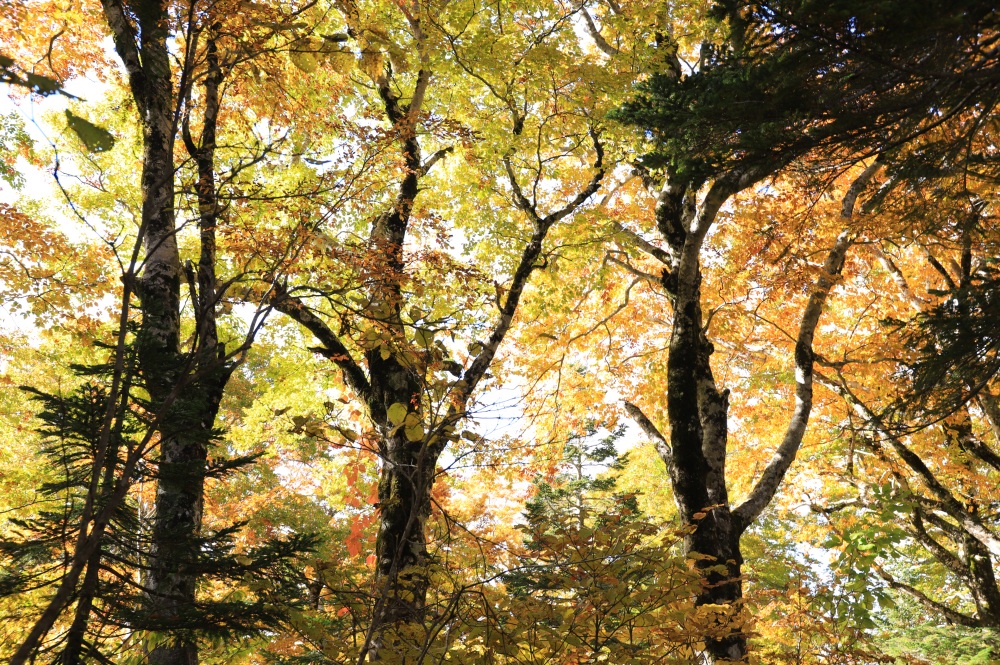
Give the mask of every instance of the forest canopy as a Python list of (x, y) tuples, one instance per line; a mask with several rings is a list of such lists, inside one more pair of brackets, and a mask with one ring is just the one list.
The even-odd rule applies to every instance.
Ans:
[(1000, 9), (986, 0), (497, 0), (9, 0), (0, 5), (0, 656), (9, 665), (387, 664), (983, 664), (1000, 662), (1000, 229), (1000, 122)]

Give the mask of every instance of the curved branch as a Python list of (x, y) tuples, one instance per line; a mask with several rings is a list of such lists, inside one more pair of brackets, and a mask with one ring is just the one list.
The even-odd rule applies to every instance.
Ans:
[(876, 572), (891, 588), (905, 592), (930, 610), (942, 614), (950, 623), (970, 627), (982, 627), (983, 623), (980, 619), (960, 613), (945, 605), (930, 598), (918, 589), (910, 585), (897, 581), (880, 566), (875, 566)]
[(291, 295), (280, 286), (275, 286), (275, 293), (270, 300), (274, 308), (290, 317), (312, 333), (323, 346), (312, 348), (325, 357), (333, 361), (343, 373), (346, 382), (368, 404), (372, 396), (372, 389), (366, 374), (337, 335), (299, 299)]
[(911, 533), (941, 564), (963, 579), (969, 577), (969, 571), (959, 558), (930, 535), (927, 531), (919, 507), (915, 507), (911, 515), (911, 522), (914, 529)]
[(534, 232), (522, 252), (521, 258), (512, 278), (511, 285), (501, 308), (500, 317), (483, 348), (464, 375), (464, 385), (456, 396), (456, 400), (460, 406), (452, 406), (455, 413), (464, 412), (466, 403), (491, 364), (500, 345), (510, 328), (521, 297), (540, 255), (544, 238), (552, 225), (572, 213), (597, 191), (605, 173), (603, 148), (596, 130), (591, 130), (596, 155), (594, 164), (595, 174), (575, 198), (559, 210), (541, 218), (532, 204), (521, 194), (508, 159), (504, 158), (515, 196), (515, 203), (519, 209), (526, 213), (533, 222)]
[(984, 388), (976, 395), (976, 401), (987, 421), (997, 443), (1000, 443), (1000, 406), (997, 402), (997, 398)]
[(146, 80), (140, 58), (135, 27), (130, 23), (121, 0), (102, 0), (102, 5), (107, 23), (112, 32), (112, 36), (116, 51), (122, 60), (128, 74), (129, 84), (133, 97), (142, 113), (146, 112)]
[(671, 258), (669, 252), (655, 245), (619, 222), (613, 220), (612, 224), (616, 231), (624, 235), (632, 244), (645, 253), (653, 257), (663, 264), (669, 267), (671, 266)]
[(669, 469), (672, 462), (672, 453), (670, 448), (669, 441), (643, 412), (639, 407), (632, 403), (624, 400), (622, 403), (627, 413), (640, 427), (643, 431), (652, 441), (658, 453)]
[(634, 276), (648, 282), (655, 287), (663, 287), (663, 278), (640, 270), (636, 268), (629, 263), (618, 258), (611, 252), (607, 252), (603, 263), (611, 263), (620, 267), (627, 271)]
[(450, 153), (453, 152), (453, 145), (445, 148), (438, 150), (429, 157), (421, 166), (418, 172), (420, 176), (425, 176), (437, 162), (445, 157)]
[(594, 20), (585, 7), (581, 11), (589, 35), (593, 40), (596, 46), (604, 53), (609, 56), (614, 56), (618, 54), (619, 50), (613, 46), (604, 38)]
[(901, 270), (876, 242), (871, 246), (876, 256), (890, 274), (893, 280), (897, 285), (901, 292), (904, 298), (909, 304), (912, 310), (917, 313), (921, 313), (926, 303), (914, 294)]
[(817, 281), (816, 288), (809, 300), (803, 313), (795, 348), (796, 386), (794, 411), (787, 427), (784, 438), (744, 503), (733, 511), (743, 529), (750, 525), (770, 502), (797, 453), (806, 430), (812, 406), (813, 394), (813, 341), (818, 324), (831, 288), (843, 268), (847, 252), (853, 241), (853, 231), (850, 227), (858, 196), (882, 164), (876, 161), (862, 172), (851, 185), (843, 199), (841, 217), (847, 227), (841, 232), (829, 253)]

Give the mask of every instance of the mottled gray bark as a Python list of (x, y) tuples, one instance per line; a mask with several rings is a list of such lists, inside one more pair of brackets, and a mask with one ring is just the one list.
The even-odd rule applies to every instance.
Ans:
[[(180, 292), (182, 272), (176, 237), (174, 148), (179, 126), (179, 107), (171, 65), (168, 6), (154, 0), (142, 0), (127, 11), (119, 0), (103, 0), (105, 15), (118, 52), (128, 72), (132, 94), (141, 115), (143, 138), (141, 239), (146, 253), (136, 287), (143, 312), (137, 342), (141, 375), (155, 409), (163, 407), (158, 427), (160, 435), (155, 505), (146, 585), (151, 616), (166, 630), (182, 629), (174, 639), (153, 649), (148, 658), (153, 665), (195, 665), (198, 661), (197, 644), (190, 635), (189, 613), (194, 609), (198, 578), (193, 566), (203, 513), (203, 493), (209, 443), (229, 370), (221, 360), (225, 352), (218, 348), (214, 309), (216, 304), (215, 253), (214, 236), (218, 213), (214, 179), (215, 127), (221, 74), (214, 44), (208, 43), (203, 128), (199, 146), (186, 138), (198, 169), (197, 191), (201, 248), (197, 278), (197, 338), (191, 351), (183, 352), (180, 343)], [(188, 59), (182, 77), (190, 85), (194, 72)]]

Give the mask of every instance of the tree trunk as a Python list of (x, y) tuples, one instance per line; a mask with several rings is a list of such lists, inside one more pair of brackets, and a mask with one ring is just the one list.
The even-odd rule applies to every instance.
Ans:
[(174, 149), (179, 119), (168, 47), (170, 19), (166, 5), (155, 0), (142, 0), (127, 10), (120, 0), (102, 0), (106, 19), (129, 78), (130, 87), (141, 116), (143, 130), (142, 207), (140, 234), (146, 254), (136, 288), (143, 313), (137, 341), (140, 372), (155, 411), (172, 401), (161, 417), (157, 485), (146, 588), (151, 626), (178, 633), (168, 643), (156, 646), (148, 656), (153, 665), (194, 665), (199, 661), (190, 614), (196, 604), (197, 565), (207, 454), (220, 401), (230, 371), (221, 360), (215, 327), (215, 230), (217, 211), (214, 177), (215, 126), (221, 75), (214, 43), (208, 42), (204, 129), (198, 148), (185, 136), (197, 164), (201, 243), (197, 280), (196, 342), (190, 354), (181, 352), (180, 288), (182, 272), (176, 237)]
[[(700, 300), (700, 275), (694, 289), (680, 288), (669, 349), (667, 394), (672, 462), (668, 468), (682, 522), (694, 529), (684, 538), (684, 553), (695, 558), (695, 565), (704, 572), (703, 588), (696, 598), (696, 606), (719, 605), (737, 608), (742, 598), (740, 538), (742, 531), (730, 510), (725, 480), (725, 456), (727, 440), (728, 391), (720, 393), (716, 388), (710, 365), (712, 346), (703, 333)], [(740, 631), (734, 631), (729, 636), (706, 636), (705, 645), (710, 662), (739, 661), (746, 655), (746, 636)]]
[[(407, 647), (399, 634), (387, 638), (386, 631), (409, 625), (418, 629), (424, 624), (424, 614), (429, 583), (426, 567), (428, 563), (426, 523), (431, 513), (430, 493), (432, 488), (437, 457), (423, 441), (412, 442), (397, 434), (387, 438), (378, 490), (379, 506), (379, 523), (376, 544), (376, 584), (379, 591), (373, 620), (371, 656), (376, 656), (379, 649), (389, 647), (391, 651), (405, 651)], [(419, 634), (407, 636), (419, 640)], [(421, 641), (412, 646), (420, 648)]]
[[(176, 130), (173, 83), (166, 43), (166, 17), (164, 10), (155, 11), (150, 1), (140, 14), (142, 87), (132, 87), (143, 115), (142, 236), (146, 256), (137, 287), (143, 313), (138, 340), (140, 370), (155, 409), (167, 399), (184, 375), (185, 361), (180, 352), (180, 291), (181, 269), (176, 237), (174, 206), (174, 147)], [(191, 412), (198, 407), (192, 395), (176, 401), (169, 411), (161, 416), (157, 488), (146, 584), (150, 612), (161, 626), (170, 626), (194, 602), (195, 582), (183, 563), (190, 555), (190, 541), (201, 525), (203, 479), (198, 476), (198, 460), (205, 458), (204, 419)], [(194, 665), (198, 662), (197, 648), (192, 639), (178, 639), (172, 644), (155, 647), (148, 658), (153, 665)]]
[[(196, 665), (198, 658), (197, 644), (187, 631), (197, 627), (186, 615), (196, 608), (198, 572), (205, 476), (208, 465), (208, 452), (224, 390), (232, 370), (224, 361), (225, 349), (219, 345), (216, 321), (216, 250), (215, 235), (218, 213), (214, 157), (221, 74), (214, 38), (210, 36), (207, 41), (204, 118), (200, 143), (196, 145), (190, 136), (185, 118), (184, 140), (196, 163), (198, 174), (196, 193), (198, 199), (200, 252), (196, 278), (192, 279), (191, 289), (197, 284), (195, 321), (196, 333), (193, 351), (187, 354), (174, 353), (179, 371), (164, 375), (171, 391), (176, 391), (182, 381), (181, 393), (162, 425), (149, 580), (149, 594), (155, 610), (163, 615), (168, 626), (173, 623), (182, 630), (173, 642), (154, 648), (150, 655), (151, 665)], [(162, 357), (169, 357), (169, 349), (162, 348)]]
[[(437, 455), (432, 452), (424, 436), (407, 435), (407, 428), (391, 421), (388, 414), (392, 405), (402, 405), (410, 413), (420, 414), (423, 403), (423, 379), (415, 368), (404, 365), (396, 352), (408, 345), (401, 316), (403, 296), (404, 262), (403, 246), (421, 172), (421, 154), (414, 128), (408, 125), (394, 98), (385, 93), (386, 113), (401, 134), (401, 154), (407, 171), (400, 183), (394, 208), (379, 215), (372, 225), (368, 246), (385, 260), (370, 295), (376, 318), (374, 322), (392, 340), (390, 356), (383, 357), (383, 347), (376, 346), (364, 353), (370, 379), (368, 409), (380, 438), (381, 469), (378, 490), (379, 507), (376, 546), (376, 606), (370, 630), (369, 659), (376, 659), (381, 648), (400, 653), (406, 649), (400, 629), (406, 625), (418, 632), (423, 623), (428, 588), (426, 523), (431, 511), (430, 493), (433, 484)], [(420, 639), (416, 634), (407, 637)]]
[[(731, 509), (726, 484), (728, 390), (719, 391), (711, 367), (712, 344), (706, 336), (701, 305), (700, 247), (719, 210), (728, 198), (757, 181), (768, 171), (733, 171), (719, 177), (697, 204), (700, 184), (664, 182), (656, 206), (656, 224), (670, 251), (654, 248), (653, 256), (665, 265), (661, 282), (673, 305), (673, 320), (668, 355), (667, 388), (667, 416), (670, 426), (669, 441), (635, 405), (627, 404), (627, 410), (661, 445), (657, 446), (666, 463), (682, 523), (691, 529), (684, 539), (684, 551), (704, 573), (703, 586), (696, 598), (696, 606), (715, 605), (727, 607), (730, 616), (741, 612), (742, 590), (740, 538), (771, 500), (801, 443), (812, 406), (813, 336), (834, 279), (840, 272), (853, 237), (848, 229), (841, 233), (830, 251), (804, 311), (795, 347), (796, 386), (795, 407), (783, 440), (744, 503)], [(739, 662), (747, 656), (747, 637), (738, 620), (734, 629), (705, 635), (705, 660), (710, 663)], [(841, 217), (848, 228), (858, 196), (880, 166), (877, 161), (857, 177), (843, 198)]]

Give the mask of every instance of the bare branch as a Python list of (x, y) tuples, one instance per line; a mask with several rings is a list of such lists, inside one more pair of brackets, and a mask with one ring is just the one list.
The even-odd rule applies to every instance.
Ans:
[(669, 441), (643, 412), (639, 407), (632, 403), (624, 400), (622, 403), (627, 413), (640, 427), (643, 431), (652, 441), (658, 453), (668, 467), (672, 464), (672, 453), (670, 448)]
[(421, 166), (419, 173), (420, 176), (426, 175), (435, 164), (453, 151), (453, 146), (449, 146), (449, 147), (441, 149), (432, 154)]
[(905, 300), (909, 303), (911, 308), (917, 313), (922, 313), (925, 302), (914, 294), (902, 272), (889, 256), (888, 256), (877, 243), (872, 245), (875, 255), (890, 274), (903, 295)]
[(1000, 443), (1000, 405), (997, 404), (997, 398), (984, 389), (977, 394), (976, 399), (977, 404), (982, 411), (988, 423), (997, 443)]
[(422, 108), (424, 98), (431, 79), (431, 73), (429, 69), (422, 68), (418, 73), (417, 81), (407, 109), (406, 119), (408, 124), (414, 125)]
[(964, 579), (969, 578), (969, 570), (958, 557), (942, 545), (927, 532), (922, 519), (921, 511), (918, 507), (913, 510), (911, 517), (913, 528), (912, 534), (939, 562), (958, 576)]
[(947, 270), (933, 254), (928, 249), (926, 252), (926, 257), (931, 266), (941, 275), (949, 289), (956, 289), (957, 286), (952, 277)]
[(507, 174), (509, 183), (511, 187), (513, 201), (516, 207), (526, 213), (536, 229), (542, 224), (542, 220), (536, 210), (534, 203), (528, 200), (524, 194), (518, 182), (510, 160), (510, 153), (503, 156), (504, 167)]
[(640, 270), (636, 268), (629, 263), (618, 258), (610, 252), (605, 255), (605, 261), (617, 265), (621, 267), (633, 275), (647, 281), (652, 285), (662, 288), (662, 281), (660, 277)]
[(587, 29), (588, 33), (598, 48), (607, 55), (614, 56), (618, 54), (619, 50), (613, 46), (604, 38), (595, 22), (589, 12), (585, 8), (581, 10)]
[(146, 79), (140, 59), (135, 29), (128, 19), (121, 0), (101, 0), (106, 20), (111, 31), (116, 51), (122, 60), (128, 74), (130, 88), (134, 99), (139, 107), (140, 111), (145, 112), (146, 100)]
[(631, 244), (635, 245), (638, 249), (655, 258), (666, 266), (671, 266), (671, 256), (667, 251), (653, 244), (637, 233), (626, 227), (617, 221), (612, 222), (615, 229), (627, 238)]

